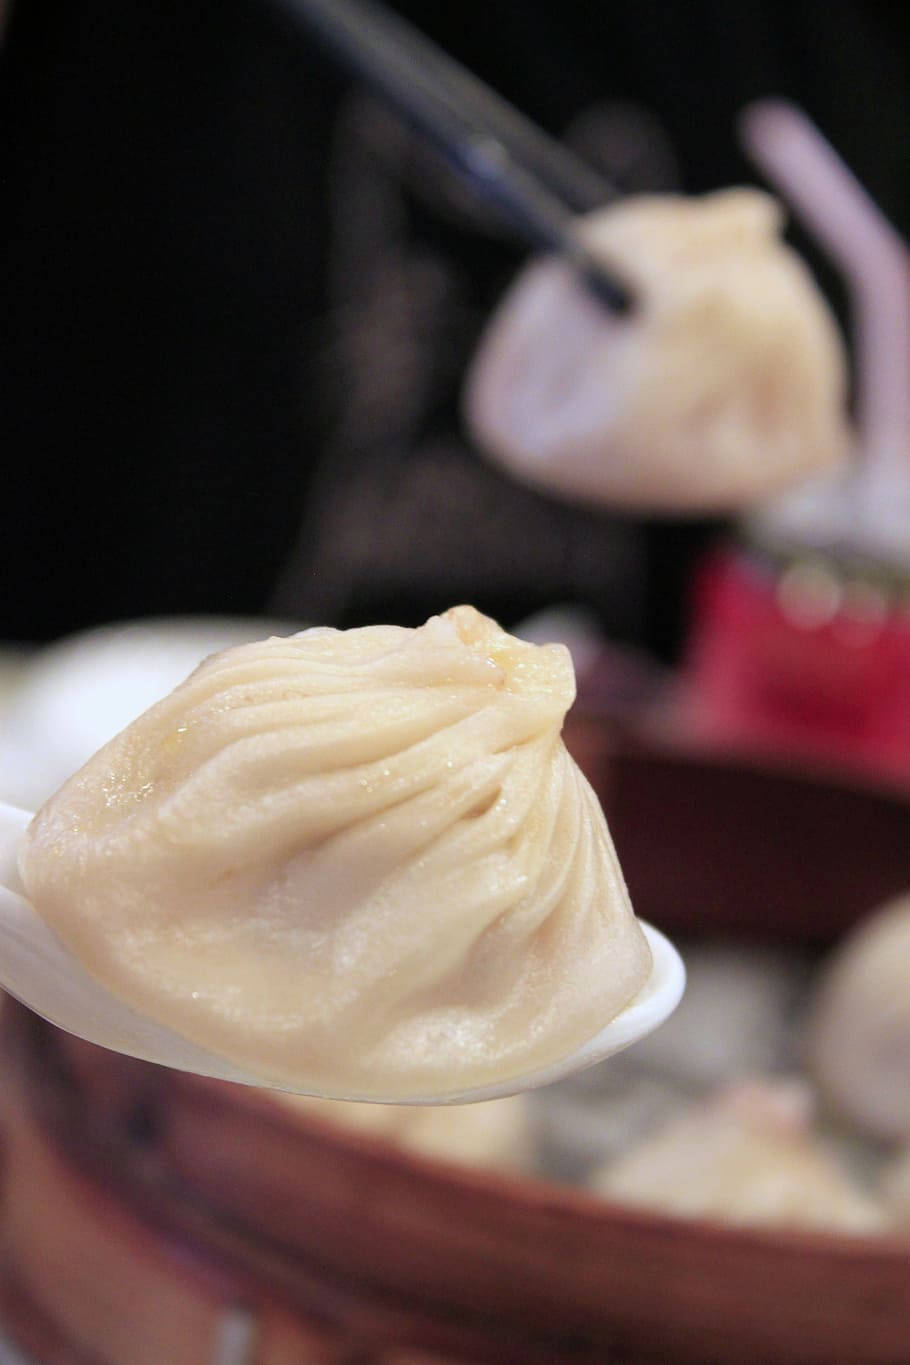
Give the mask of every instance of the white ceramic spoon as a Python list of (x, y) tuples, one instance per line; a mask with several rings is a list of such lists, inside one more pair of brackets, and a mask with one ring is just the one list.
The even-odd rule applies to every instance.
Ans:
[[(0, 803), (0, 986), (45, 1019), (75, 1035), (118, 1052), (185, 1071), (257, 1086), (270, 1085), (269, 1081), (241, 1069), (125, 1005), (95, 980), (42, 920), (24, 894), (17, 867), (17, 848), (31, 813)], [(643, 1038), (669, 1017), (682, 996), (686, 973), (677, 951), (664, 936), (647, 924), (641, 924), (654, 957), (651, 976), (634, 1000), (596, 1036), (561, 1061), (508, 1081), (448, 1095), (382, 1097), (382, 1101), (409, 1104), (442, 1104), (487, 1100), (542, 1086), (607, 1058)], [(363, 1099), (360, 1095), (334, 1096), (330, 1098)]]

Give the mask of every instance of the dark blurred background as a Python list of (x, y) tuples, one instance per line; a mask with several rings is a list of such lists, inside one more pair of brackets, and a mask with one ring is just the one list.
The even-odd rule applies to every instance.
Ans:
[[(460, 380), (481, 326), (522, 255), (464, 198), (393, 120), (345, 81), (265, 0), (13, 0), (0, 57), (0, 251), (2, 454), (0, 639), (36, 641), (111, 619), (178, 613), (269, 613), (346, 625), (386, 619), (409, 624), (464, 599), (510, 623), (552, 600), (590, 606), (611, 635), (672, 659), (679, 643), (689, 566), (716, 524), (640, 521), (558, 503), (520, 488), (485, 464), (464, 438), (457, 411)], [(680, 188), (692, 192), (756, 180), (736, 146), (734, 117), (752, 98), (780, 93), (802, 104), (902, 232), (909, 229), (910, 9), (869, 3), (606, 3), (602, 0), (462, 0), (457, 6), (410, 1), (396, 7), (551, 132), (570, 139), (628, 190)], [(839, 282), (796, 233), (841, 316)]]

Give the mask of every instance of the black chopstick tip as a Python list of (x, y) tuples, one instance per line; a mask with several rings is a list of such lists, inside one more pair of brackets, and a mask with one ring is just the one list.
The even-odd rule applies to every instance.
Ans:
[(605, 268), (597, 263), (585, 263), (580, 266), (581, 278), (586, 287), (595, 298), (617, 316), (626, 316), (635, 310), (635, 296), (628, 286)]
[(631, 313), (636, 305), (635, 292), (614, 269), (611, 263), (606, 262), (594, 255), (585, 241), (575, 231), (561, 234), (558, 248), (566, 261), (575, 271), (580, 281), (591, 296), (617, 316), (625, 316)]

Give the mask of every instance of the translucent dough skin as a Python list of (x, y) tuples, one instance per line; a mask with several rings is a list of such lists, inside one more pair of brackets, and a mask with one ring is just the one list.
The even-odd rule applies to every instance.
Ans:
[(109, 743), (41, 809), (27, 832), (19, 865), (32, 903), (96, 977), (125, 1002), (272, 1083), (327, 1096), (388, 1100), (432, 1097), (509, 1080), (565, 1056), (600, 1030), (636, 995), (650, 974), (650, 953), (634, 915), (598, 801), (559, 738), (562, 721), (575, 696), (571, 661), (564, 647), (522, 644), (470, 607), (458, 607), (417, 630), (381, 626), (343, 632), (323, 628), (228, 650), (204, 662), (188, 680)]
[(523, 271), (493, 317), (472, 364), (465, 390), (466, 419), (480, 447), (519, 478), (575, 499), (646, 510), (712, 511), (741, 508), (839, 462), (848, 451), (845, 355), (837, 328), (805, 265), (780, 239), (781, 213), (774, 199), (757, 191), (738, 188), (698, 198), (655, 196), (632, 198), (580, 220), (579, 230), (593, 251), (631, 283), (638, 307), (629, 316), (613, 317), (580, 286), (568, 267), (552, 257), (533, 263)]

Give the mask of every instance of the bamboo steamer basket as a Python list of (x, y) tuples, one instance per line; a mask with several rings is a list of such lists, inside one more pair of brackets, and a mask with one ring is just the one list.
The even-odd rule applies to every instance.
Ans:
[[(191, 1077), (123, 1058), (65, 1036), (10, 1002), (1, 1017), (4, 1068), (0, 1320), (28, 1357), (52, 1365), (343, 1365), (462, 1365), (466, 1362), (536, 1362), (845, 1365), (905, 1365), (910, 1359), (910, 1244), (891, 1239), (731, 1227), (641, 1213), (535, 1178), (467, 1168), (404, 1152), (381, 1139), (286, 1110), (264, 1092)], [(573, 717), (566, 737), (602, 797), (638, 912), (667, 930), (822, 947), (885, 897), (910, 887), (907, 792), (827, 771), (808, 772), (712, 754), (582, 713)]]

